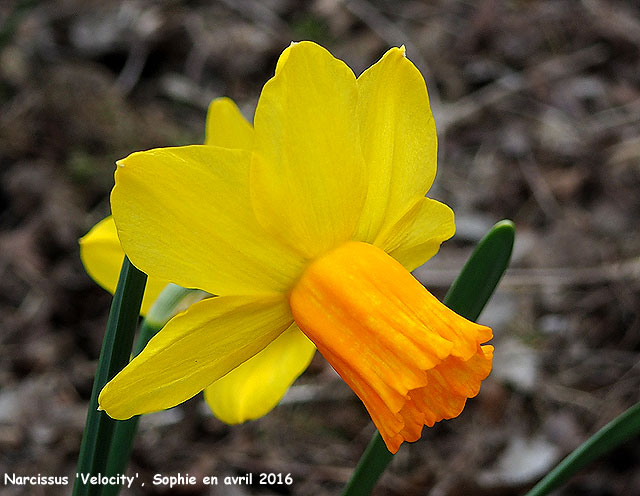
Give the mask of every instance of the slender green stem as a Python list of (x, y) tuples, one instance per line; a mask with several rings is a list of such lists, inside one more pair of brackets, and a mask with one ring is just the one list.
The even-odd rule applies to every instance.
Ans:
[[(511, 221), (505, 220), (496, 224), (480, 242), (446, 295), (442, 302), (458, 313), (469, 320), (476, 320), (491, 296), (508, 265), (512, 251), (515, 234), (514, 226)], [(386, 447), (380, 435), (377, 431), (366, 449), (344, 491), (342, 496), (365, 496), (370, 494), (377, 481), (393, 457)]]
[(528, 492), (526, 496), (545, 496), (558, 487), (576, 472), (594, 460), (617, 447), (621, 444), (640, 434), (640, 402), (624, 412), (601, 429), (589, 439), (570, 454)]
[[(111, 447), (105, 472), (108, 477), (117, 476), (124, 473), (129, 462), (132, 453), (133, 445), (139, 422), (141, 416), (135, 416), (130, 419), (122, 421), (116, 421)], [(134, 346), (133, 356), (136, 356), (144, 347), (149, 340), (160, 330), (162, 326), (150, 325), (146, 318), (141, 325), (138, 338)], [(121, 483), (112, 485), (108, 485), (103, 488), (102, 496), (114, 496), (118, 495), (121, 488)]]
[(376, 431), (369, 443), (356, 467), (352, 476), (344, 490), (343, 496), (366, 496), (370, 494), (377, 481), (393, 458), (393, 454), (389, 452), (380, 434)]
[(98, 395), (107, 382), (128, 363), (147, 276), (134, 267), (125, 256), (116, 291), (114, 295), (90, 400), (85, 428), (81, 445), (73, 496), (88, 496), (100, 493), (101, 486), (93, 484), (88, 478), (104, 472), (107, 462), (107, 458), (116, 421), (107, 416), (105, 412), (98, 410)]
[[(168, 284), (153, 304), (141, 325), (138, 337), (134, 346), (133, 357), (141, 352), (149, 341), (166, 323), (173, 316), (188, 305), (207, 296), (207, 293), (197, 290), (186, 289), (174, 284)], [(116, 422), (114, 433), (105, 473), (108, 477), (121, 475), (125, 472), (130, 459), (134, 440), (140, 418), (140, 416), (136, 416), (128, 420)], [(116, 496), (121, 488), (121, 484), (103, 486), (102, 496)]]

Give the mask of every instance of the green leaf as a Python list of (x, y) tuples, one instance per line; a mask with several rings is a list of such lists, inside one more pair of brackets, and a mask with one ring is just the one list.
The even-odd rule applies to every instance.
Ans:
[(83, 483), (82, 476), (96, 475), (105, 471), (109, 450), (116, 421), (107, 416), (105, 412), (98, 410), (98, 395), (106, 383), (128, 363), (135, 333), (147, 276), (134, 267), (125, 256), (116, 291), (114, 295), (90, 400), (85, 428), (81, 445), (73, 496), (84, 496), (100, 494), (102, 486)]
[[(116, 476), (124, 474), (129, 463), (133, 447), (134, 438), (137, 432), (140, 416), (135, 416), (130, 419), (116, 422), (109, 453), (107, 465), (105, 471), (106, 477)], [(148, 319), (144, 319), (140, 327), (139, 335), (134, 347), (132, 356), (139, 354), (153, 336), (162, 328), (164, 324), (150, 323)], [(101, 496), (117, 496), (121, 489), (121, 484), (115, 484), (113, 485), (106, 485), (103, 489)]]
[(508, 220), (503, 220), (494, 225), (487, 235), (480, 242), (443, 299), (443, 303), (460, 315), (470, 320), (477, 320), (498, 284), (509, 263), (515, 237), (514, 223)]
[(640, 401), (606, 425), (564, 459), (546, 476), (528, 492), (526, 496), (542, 496), (548, 494), (559, 486), (575, 473), (594, 460), (614, 449), (625, 442), (640, 434)]
[[(203, 291), (183, 288), (174, 284), (168, 284), (154, 302), (141, 325), (138, 338), (135, 343), (132, 356), (138, 355), (144, 348), (150, 339), (163, 328), (167, 321), (175, 315), (183, 305), (200, 300), (208, 294)], [(105, 473), (107, 477), (116, 476), (124, 474), (129, 463), (140, 416), (135, 416), (130, 419), (116, 422), (106, 468)], [(121, 488), (121, 484), (105, 485), (100, 496), (117, 496)]]
[[(470, 320), (477, 320), (482, 310), (490, 298), (508, 265), (511, 256), (515, 235), (514, 225), (511, 221), (503, 220), (495, 225), (480, 242), (445, 296), (443, 302), (457, 313)], [(377, 481), (393, 457), (386, 447), (379, 433), (377, 431), (366, 449), (344, 491), (342, 496), (365, 496), (370, 494)]]

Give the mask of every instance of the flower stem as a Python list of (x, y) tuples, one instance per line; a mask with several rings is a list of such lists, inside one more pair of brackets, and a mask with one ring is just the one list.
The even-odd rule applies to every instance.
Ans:
[[(130, 419), (116, 422), (106, 468), (105, 471), (107, 477), (116, 476), (124, 473), (129, 462), (138, 425), (141, 416), (136, 416)], [(138, 338), (134, 346), (134, 350), (132, 356), (136, 356), (144, 347), (149, 340), (161, 329), (162, 325), (158, 326), (150, 325), (146, 318), (141, 325)], [(120, 483), (112, 485), (108, 485), (104, 487), (101, 496), (115, 496), (119, 494), (121, 487)]]
[[(477, 320), (482, 310), (490, 298), (508, 265), (512, 251), (515, 235), (514, 224), (510, 221), (504, 220), (497, 223), (480, 242), (445, 296), (443, 303), (460, 315), (470, 320)], [(377, 431), (359, 461), (350, 480), (341, 496), (365, 496), (370, 494), (377, 481), (394, 456), (386, 449), (386, 445)]]
[(98, 410), (98, 396), (100, 391), (111, 378), (128, 363), (145, 286), (147, 276), (132, 265), (125, 256), (111, 307), (90, 400), (85, 428), (79, 454), (79, 459), (73, 492), (73, 496), (88, 496), (100, 493), (101, 485), (92, 484), (88, 478), (104, 472), (107, 464), (107, 458), (116, 421), (107, 416), (105, 412)]
[[(198, 290), (186, 289), (174, 284), (168, 284), (154, 302), (141, 325), (138, 337), (135, 344), (132, 356), (134, 357), (142, 351), (150, 339), (177, 313), (189, 304), (201, 299), (209, 294)], [(123, 475), (129, 462), (138, 425), (141, 416), (136, 416), (128, 420), (117, 421), (114, 432), (105, 473), (107, 477)], [(121, 484), (107, 485), (103, 488), (102, 496), (116, 496), (121, 488)]]
[(370, 494), (377, 481), (393, 458), (393, 454), (389, 452), (380, 434), (376, 431), (364, 452), (356, 468), (343, 493), (343, 496), (366, 496)]

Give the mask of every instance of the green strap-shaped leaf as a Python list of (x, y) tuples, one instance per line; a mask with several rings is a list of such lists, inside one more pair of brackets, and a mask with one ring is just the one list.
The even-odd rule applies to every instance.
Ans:
[[(127, 420), (116, 421), (116, 423), (108, 456), (108, 460), (105, 472), (107, 477), (117, 476), (125, 473), (130, 460), (135, 436), (137, 432), (140, 416), (135, 416)], [(135, 344), (132, 356), (135, 356), (140, 353), (146, 344), (163, 326), (156, 324), (150, 324), (146, 318), (141, 325), (138, 338)], [(104, 486), (101, 496), (117, 496), (121, 489), (121, 484), (117, 484)]]
[(472, 321), (476, 321), (496, 288), (509, 263), (515, 238), (515, 231), (514, 224), (508, 220), (503, 220), (494, 225), (487, 235), (480, 242), (443, 299), (443, 303), (460, 315)]
[[(513, 247), (515, 232), (513, 222), (504, 220), (494, 226), (478, 245), (444, 298), (443, 303), (460, 315), (470, 320), (476, 320), (491, 296), (508, 265)], [(379, 433), (377, 431), (365, 451), (344, 491), (342, 496), (366, 496), (370, 494), (377, 481), (393, 457), (386, 447)]]
[(80, 450), (77, 473), (72, 496), (86, 496), (100, 494), (102, 486), (82, 482), (84, 477), (104, 473), (107, 463), (107, 458), (116, 421), (107, 416), (105, 412), (98, 410), (98, 395), (106, 383), (128, 363), (131, 351), (147, 276), (132, 265), (125, 256), (110, 312), (89, 405), (86, 423)]
[(627, 441), (640, 434), (640, 403), (637, 403), (602, 428), (589, 439), (565, 458), (562, 462), (529, 491), (526, 496), (542, 496), (548, 494), (559, 486), (575, 473), (594, 460), (607, 453)]
[[(200, 290), (186, 289), (174, 284), (168, 284), (163, 290), (153, 304), (141, 325), (138, 338), (135, 344), (132, 356), (138, 355), (144, 348), (148, 342), (176, 313), (185, 300), (196, 301), (208, 295)], [(129, 420), (117, 421), (108, 457), (108, 461), (105, 473), (107, 477), (117, 476), (125, 472), (130, 460), (134, 438), (136, 434), (140, 416), (135, 416)], [(117, 496), (121, 488), (121, 484), (105, 485), (101, 496)]]

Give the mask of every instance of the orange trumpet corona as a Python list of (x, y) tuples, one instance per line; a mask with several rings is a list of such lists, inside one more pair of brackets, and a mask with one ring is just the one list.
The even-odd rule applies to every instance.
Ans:
[(493, 346), (481, 344), (493, 338), (491, 329), (471, 322), (455, 313), (436, 299), (403, 266), (380, 249), (368, 243), (350, 241), (316, 259), (307, 267), (290, 294), (289, 301), (295, 321), (303, 332), (314, 342), (321, 353), (363, 402), (390, 451), (395, 454), (403, 441), (414, 441), (420, 438), (423, 425), (432, 426), (439, 420), (457, 417), (461, 412), (467, 399), (477, 394), (482, 380), (489, 374), (492, 364)]

